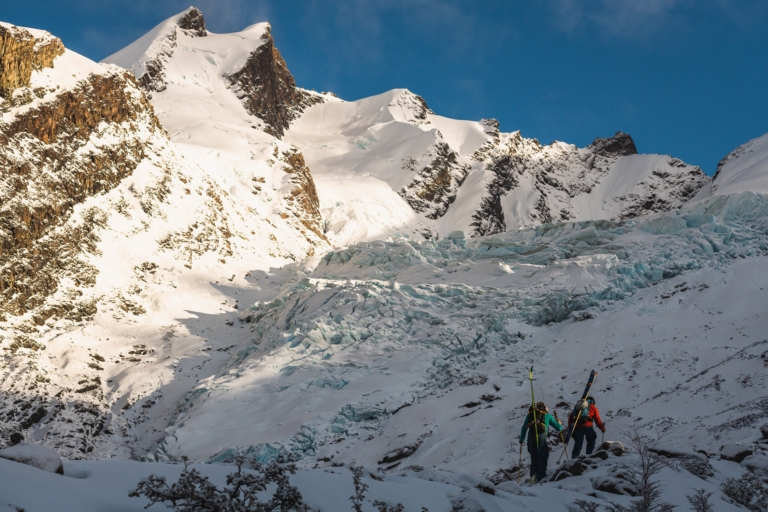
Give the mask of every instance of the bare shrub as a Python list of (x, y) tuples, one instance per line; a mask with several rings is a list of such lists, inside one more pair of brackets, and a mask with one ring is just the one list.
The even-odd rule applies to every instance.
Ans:
[(697, 489), (694, 495), (690, 495), (686, 496), (694, 512), (714, 512), (713, 506), (709, 503), (709, 499), (714, 492), (708, 492), (704, 489)]
[[(182, 457), (184, 468), (177, 482), (168, 485), (165, 478), (154, 475), (140, 481), (136, 489), (128, 495), (132, 497), (145, 497), (149, 499), (148, 508), (157, 503), (169, 503), (171, 508), (178, 512), (270, 512), (278, 510), (282, 512), (294, 511), (299, 512), (311, 512), (297, 488), (290, 485), (288, 474), (295, 474), (295, 466), (291, 464), (281, 464), (275, 461), (265, 466), (258, 464), (252, 464), (257, 473), (246, 473), (241, 470), (247, 459), (243, 456), (235, 456), (234, 461), (237, 466), (237, 471), (226, 476), (226, 488), (220, 489), (195, 469), (189, 469), (187, 457)], [(269, 501), (263, 502), (258, 498), (258, 493), (265, 491), (268, 485), (274, 483), (278, 487)]]
[(768, 508), (768, 487), (755, 475), (748, 472), (738, 479), (734, 478), (729, 478), (723, 483), (721, 487), (724, 494), (740, 505), (755, 512), (765, 512)]
[(626, 438), (626, 445), (639, 456), (640, 462), (639, 467), (626, 465), (624, 466), (631, 474), (633, 479), (638, 482), (639, 490), (639, 498), (628, 507), (611, 502), (607, 507), (610, 512), (669, 512), (675, 507), (661, 501), (661, 484), (657, 481), (651, 481), (660, 471), (669, 465), (666, 459), (657, 453), (659, 444), (664, 436), (662, 432), (657, 431), (655, 437), (647, 436), (636, 424), (623, 432)]
[(349, 498), (353, 505), (354, 512), (362, 512), (362, 505), (364, 501), (365, 493), (369, 487), (367, 484), (363, 483), (361, 479), (363, 473), (361, 467), (353, 467), (350, 468), (353, 474), (353, 481), (355, 490), (355, 494)]

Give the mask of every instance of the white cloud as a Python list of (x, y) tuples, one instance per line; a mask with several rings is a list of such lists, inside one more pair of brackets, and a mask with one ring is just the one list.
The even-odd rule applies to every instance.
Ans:
[(674, 11), (695, 1), (696, 0), (552, 0), (552, 6), (555, 11), (555, 18), (557, 26), (568, 33), (579, 29), (595, 27), (610, 35), (624, 37), (633, 37), (646, 34), (654, 30), (667, 20)]

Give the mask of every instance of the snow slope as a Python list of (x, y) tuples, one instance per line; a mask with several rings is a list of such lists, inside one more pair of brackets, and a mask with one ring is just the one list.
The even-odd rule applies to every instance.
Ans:
[(768, 133), (740, 146), (728, 155), (720, 162), (712, 184), (711, 195), (725, 195), (748, 191), (762, 193), (768, 192), (766, 177), (768, 173)]
[[(721, 445), (755, 437), (760, 420), (768, 416), (764, 403), (766, 342), (760, 337), (766, 322), (763, 301), (754, 300), (768, 289), (761, 272), (768, 243), (765, 233), (766, 197), (748, 193), (727, 198), (715, 198), (675, 213), (645, 217), (623, 223), (601, 222), (562, 223), (468, 241), (459, 233), (440, 241), (363, 243), (324, 255), (316, 268), (293, 268), (269, 278), (274, 294), (260, 293), (260, 301), (240, 315), (251, 333), (220, 373), (200, 383), (188, 394), (152, 458), (175, 458), (183, 453), (199, 459), (219, 460), (238, 449), (268, 460), (281, 452), (319, 460), (377, 465), (391, 452), (410, 446), (418, 448), (402, 464), (482, 473), (509, 466), (517, 456), (513, 449), (529, 396), (526, 368), (534, 364), (539, 396), (565, 416), (590, 369), (601, 372), (596, 397), (613, 433), (637, 420), (645, 428), (668, 428), (670, 443), (715, 452)], [(701, 407), (722, 400), (722, 412), (702, 416)], [(259, 286), (267, 286), (266, 276), (259, 276)]]

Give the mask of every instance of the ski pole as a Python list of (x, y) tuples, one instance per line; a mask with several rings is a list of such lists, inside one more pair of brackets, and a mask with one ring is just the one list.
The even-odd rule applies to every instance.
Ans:
[(605, 432), (602, 432), (601, 446), (603, 443), (604, 445), (604, 438)]
[[(562, 443), (563, 443), (565, 456), (566, 456), (566, 460), (568, 460), (567, 451), (567, 446), (565, 445), (564, 438), (563, 434), (561, 429), (561, 431), (559, 431), (559, 437)], [(555, 418), (558, 423), (560, 423), (556, 410), (553, 410)]]
[(523, 444), (521, 442), (519, 446), (520, 450), (520, 454), (518, 470), (518, 486), (520, 483), (521, 474), (522, 462), (522, 448)]

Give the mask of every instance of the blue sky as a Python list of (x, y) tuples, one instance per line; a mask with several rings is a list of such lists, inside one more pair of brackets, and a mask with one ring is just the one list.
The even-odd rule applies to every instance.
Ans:
[[(768, 131), (768, 3), (764, 0), (338, 0), (201, 0), (194, 4), (203, 11), (211, 32), (232, 32), (259, 21), (270, 21), (277, 44), (301, 87), (333, 91), (345, 99), (356, 99), (403, 86), (423, 96), (436, 113), (463, 119), (498, 118), (504, 131), (518, 130), (547, 144), (555, 139), (582, 145), (620, 130), (631, 134), (641, 152), (671, 154), (712, 174), (719, 159), (744, 142)], [(0, 2), (0, 20), (51, 31), (73, 49), (97, 61), (130, 43), (162, 20), (187, 8), (191, 0), (129, 0), (33, 1)]]

